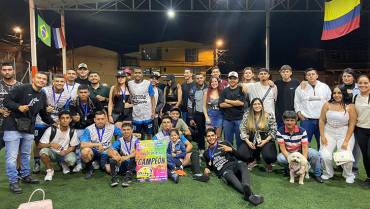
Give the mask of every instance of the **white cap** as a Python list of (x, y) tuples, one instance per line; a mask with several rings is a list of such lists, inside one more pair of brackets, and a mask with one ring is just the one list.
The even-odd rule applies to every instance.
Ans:
[(228, 78), (230, 77), (234, 77), (238, 78), (238, 73), (234, 71), (231, 71), (230, 73), (229, 71)]
[(78, 65), (78, 69), (83, 68), (84, 68), (88, 69), (87, 64), (83, 63), (81, 63)]

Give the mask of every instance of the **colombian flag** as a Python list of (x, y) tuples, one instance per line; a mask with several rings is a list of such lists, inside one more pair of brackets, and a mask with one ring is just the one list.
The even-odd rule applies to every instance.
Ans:
[(360, 11), (361, 7), (360, 0), (333, 0), (325, 2), (325, 10), (323, 31), (322, 35), (321, 40), (329, 40), (341, 37), (347, 34), (360, 27)]

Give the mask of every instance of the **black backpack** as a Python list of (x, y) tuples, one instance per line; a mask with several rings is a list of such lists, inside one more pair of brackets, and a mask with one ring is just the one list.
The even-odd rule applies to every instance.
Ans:
[[(57, 130), (57, 127), (53, 126), (51, 126), (51, 131), (49, 139), (49, 143), (50, 142), (55, 138)], [(69, 135), (70, 140), (71, 140), (74, 134), (75, 130), (76, 129), (70, 128)]]

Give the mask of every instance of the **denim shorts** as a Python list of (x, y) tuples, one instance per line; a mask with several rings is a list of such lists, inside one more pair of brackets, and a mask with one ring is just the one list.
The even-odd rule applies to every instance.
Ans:
[(223, 115), (222, 111), (218, 110), (210, 109), (208, 109), (208, 115), (211, 121), (211, 126), (215, 128), (220, 128), (222, 127), (223, 119)]

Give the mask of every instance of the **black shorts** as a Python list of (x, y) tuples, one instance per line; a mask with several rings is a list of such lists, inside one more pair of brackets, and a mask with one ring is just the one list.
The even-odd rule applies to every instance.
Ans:
[(35, 127), (34, 136), (34, 141), (38, 143), (46, 130), (48, 127)]
[(123, 113), (119, 114), (115, 113), (112, 113), (112, 116), (115, 123), (118, 122), (128, 121), (132, 121), (132, 112), (133, 108), (125, 108)]

